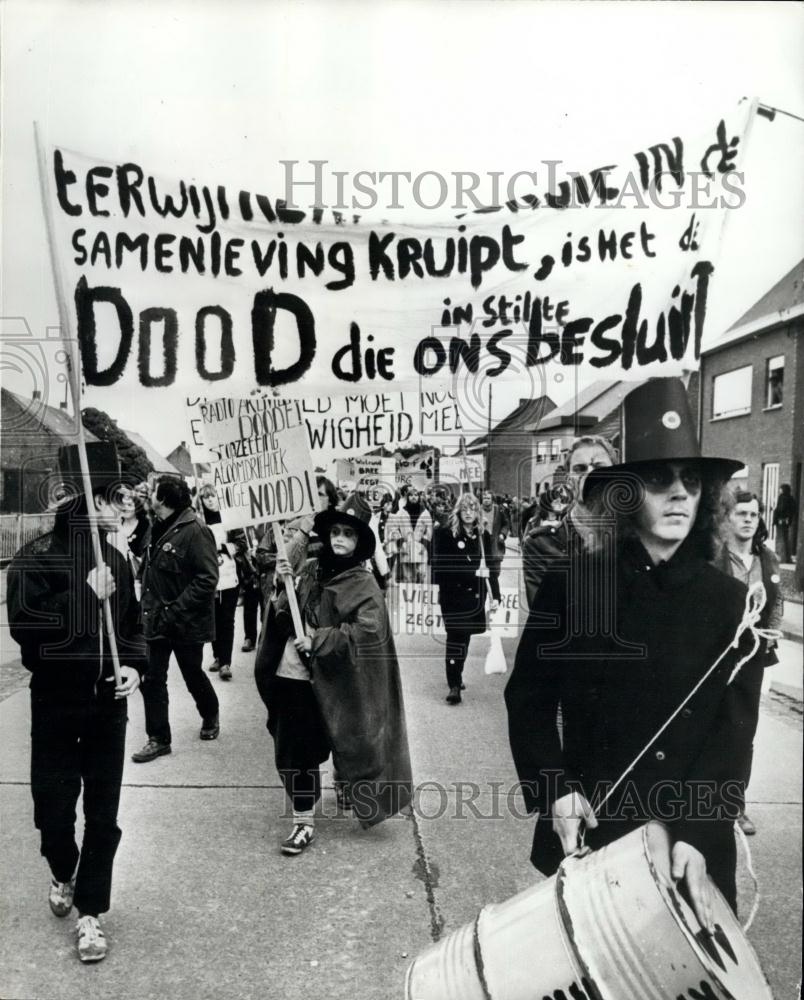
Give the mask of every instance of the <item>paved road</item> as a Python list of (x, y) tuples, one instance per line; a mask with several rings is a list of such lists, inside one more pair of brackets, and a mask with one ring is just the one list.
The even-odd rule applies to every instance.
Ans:
[[(105, 921), (112, 945), (107, 961), (96, 967), (82, 967), (75, 957), (72, 921), (59, 921), (47, 910), (47, 868), (38, 854), (28, 782), (28, 708), (26, 692), (19, 689), (0, 704), (4, 750), (0, 764), (0, 872), (5, 888), (0, 916), (0, 995), (6, 1000), (82, 1000), (86, 997), (126, 1000), (325, 1000), (401, 998), (404, 973), (411, 958), (432, 940), (470, 920), (484, 904), (505, 899), (538, 880), (527, 860), (533, 821), (518, 817), (495, 790), (516, 782), (507, 744), (502, 676), (484, 676), (483, 662), (488, 640), (476, 637), (466, 672), (466, 700), (459, 708), (445, 706), (442, 659), (436, 639), (410, 636), (399, 640), (415, 778), (420, 787), (417, 815), (363, 831), (335, 812), (332, 790), (325, 790), (316, 844), (299, 859), (282, 858), (277, 847), (289, 826), (261, 706), (251, 678), (252, 653), (237, 655), (232, 683), (216, 682), (222, 702), (222, 736), (216, 743), (200, 743), (194, 708), (173, 671), (171, 694), (175, 752), (148, 765), (126, 765), (120, 824), (125, 832), (118, 856), (112, 908)], [(801, 718), (782, 700), (764, 701), (748, 808), (760, 831), (750, 842), (763, 900), (751, 934), (778, 1000), (793, 1000), (800, 976), (801, 904)], [(132, 699), (128, 743), (131, 751), (143, 742), (143, 712), (139, 695)], [(743, 912), (751, 906), (753, 888), (741, 857), (740, 886)], [(513, 657), (513, 641), (505, 643), (509, 663)]]

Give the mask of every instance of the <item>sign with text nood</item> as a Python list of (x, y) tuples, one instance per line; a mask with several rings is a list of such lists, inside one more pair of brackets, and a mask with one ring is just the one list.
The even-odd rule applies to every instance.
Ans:
[(745, 197), (741, 159), (752, 105), (746, 100), (696, 133), (647, 135), (636, 147), (587, 163), (563, 161), (560, 150), (549, 150), (552, 167), (539, 173), (523, 172), (512, 200), (418, 222), (372, 220), (355, 211), (289, 206), (283, 199), (211, 177), (200, 181), (191, 162), (184, 177), (168, 178), (135, 155), (119, 164), (63, 146), (45, 150), (48, 205), (53, 223), (54, 247), (70, 310), (69, 325), (79, 343), (88, 403), (104, 407), (103, 390), (115, 387), (203, 395), (247, 395), (252, 389), (275, 389), (291, 397), (307, 397), (324, 388), (391, 390), (403, 383), (453, 387), (522, 376), (549, 363), (584, 369), (599, 378), (642, 378), (698, 367), (709, 293), (716, 282), (722, 223), (727, 209), (739, 208)]
[(315, 512), (317, 492), (316, 481), (304, 425), (283, 420), (282, 411), (268, 407), (260, 411), (241, 405), (249, 401), (223, 399), (202, 404), (203, 430), (207, 447), (215, 460), (211, 465), (211, 478), (219, 500), (223, 522), (228, 529), (277, 521), (284, 521)]

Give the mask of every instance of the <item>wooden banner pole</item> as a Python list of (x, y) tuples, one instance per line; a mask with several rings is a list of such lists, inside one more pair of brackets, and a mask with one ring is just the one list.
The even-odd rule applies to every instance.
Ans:
[[(303, 638), (305, 633), (294, 585), (294, 579), (292, 573), (282, 577), (285, 587), (294, 628), (297, 638)], [(288, 557), (281, 522), (274, 521), (272, 527), (278, 556), (286, 561)]]
[[(37, 122), (34, 122), (34, 133), (38, 164), (40, 185), (60, 323), (60, 333), (66, 349), (68, 380), (77, 428), (77, 443), (82, 480), (88, 515), (91, 540), (96, 567), (102, 576), (106, 567), (102, 555), (96, 510), (86, 449), (86, 443), (82, 419), (79, 359), (77, 342), (64, 335), (70, 330), (69, 316), (56, 252), (50, 199), (47, 181), (47, 169), (44, 151)], [(122, 679), (111, 605), (108, 597), (102, 601), (106, 634), (112, 659), (115, 682), (118, 686), (122, 684)]]

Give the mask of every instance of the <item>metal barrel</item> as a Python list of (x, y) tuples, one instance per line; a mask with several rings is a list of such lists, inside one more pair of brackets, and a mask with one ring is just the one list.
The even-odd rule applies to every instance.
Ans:
[[(405, 994), (406, 1000), (527, 1000), (552, 994), (537, 984), (552, 982), (550, 989), (563, 989), (566, 997), (578, 997), (582, 976), (557, 909), (554, 877), (514, 896), (505, 902), (484, 907), (474, 922), (465, 925), (422, 952), (408, 969)], [(569, 992), (574, 985), (577, 992)]]
[(422, 952), (407, 970), (405, 1000), (524, 1000), (562, 998), (586, 1000), (773, 1000), (755, 953), (730, 908), (714, 887), (716, 935), (706, 935), (670, 877), (670, 839), (663, 825), (652, 822), (587, 857), (566, 859), (557, 874), (502, 903), (483, 907), (477, 918)]
[(757, 958), (736, 917), (713, 884), (715, 935), (706, 934), (670, 876), (670, 839), (666, 828), (658, 823), (651, 823), (582, 859), (569, 859), (561, 868), (555, 885), (562, 918), (590, 981), (595, 983), (602, 996), (626, 1000), (690, 1000), (701, 997), (717, 1000), (772, 1000), (772, 995)]

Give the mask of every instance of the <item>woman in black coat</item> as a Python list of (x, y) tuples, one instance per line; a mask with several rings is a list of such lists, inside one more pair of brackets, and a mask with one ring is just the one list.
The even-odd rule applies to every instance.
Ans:
[[(532, 608), (506, 691), (511, 746), (529, 812), (539, 812), (531, 860), (545, 875), (554, 873), (564, 856), (577, 850), (584, 822), (589, 846), (596, 849), (654, 818), (665, 823), (673, 836), (672, 875), (684, 883), (703, 927), (712, 930), (710, 876), (732, 907), (736, 907), (734, 822), (739, 812), (758, 711), (763, 670), (754, 656), (732, 677), (738, 658), (751, 649), (750, 637), (744, 634), (738, 650), (729, 649), (744, 613), (746, 587), (709, 565), (716, 542), (715, 520), (720, 485), (741, 463), (700, 457), (682, 383), (676, 379), (650, 381), (626, 397), (624, 440), (632, 453), (623, 464), (591, 473), (584, 484), (585, 503), (597, 496), (601, 518), (608, 512), (608, 542), (574, 560), (569, 573), (548, 573)], [(655, 735), (727, 649), (721, 663), (657, 739)], [(556, 716), (560, 704), (564, 729), (559, 736)], [(625, 773), (626, 779), (607, 800), (607, 793)]]
[(446, 670), (449, 692), (446, 699), (449, 704), (461, 703), (462, 675), (471, 636), (487, 631), (486, 598), (490, 589), (492, 613), (498, 607), (500, 599), (499, 578), (490, 574), (485, 558), (490, 551), (491, 541), (488, 531), (480, 532), (480, 504), (471, 493), (464, 493), (458, 498), (447, 525), (436, 528), (433, 541), (432, 579), (439, 587), (439, 600), (446, 633)]

